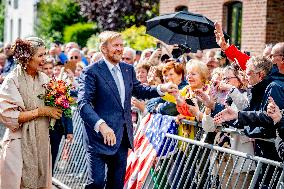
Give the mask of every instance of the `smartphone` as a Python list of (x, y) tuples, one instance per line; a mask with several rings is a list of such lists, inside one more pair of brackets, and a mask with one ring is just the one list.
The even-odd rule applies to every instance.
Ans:
[(185, 100), (188, 105), (195, 106), (194, 102), (190, 99), (189, 98)]
[(159, 48), (161, 48), (161, 43), (159, 42), (157, 42), (156, 46), (157, 50)]

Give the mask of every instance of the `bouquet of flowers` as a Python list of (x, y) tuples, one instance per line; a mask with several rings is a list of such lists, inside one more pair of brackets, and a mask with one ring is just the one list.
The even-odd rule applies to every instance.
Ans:
[[(45, 94), (40, 95), (39, 98), (44, 100), (46, 106), (50, 106), (58, 108), (60, 108), (63, 112), (66, 117), (70, 117), (72, 116), (71, 107), (73, 105), (75, 105), (75, 101), (73, 97), (70, 96), (70, 91), (72, 88), (72, 84), (68, 84), (63, 80), (61, 79), (57, 80), (53, 78), (49, 81), (50, 82), (42, 86), (46, 89)], [(56, 121), (53, 117), (50, 121), (51, 130), (54, 126)]]

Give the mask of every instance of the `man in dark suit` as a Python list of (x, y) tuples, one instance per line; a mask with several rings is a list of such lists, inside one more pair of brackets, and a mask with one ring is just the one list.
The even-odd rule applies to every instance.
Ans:
[[(131, 97), (133, 95), (140, 99), (151, 98), (163, 95), (164, 92), (173, 92), (177, 91), (177, 86), (173, 84), (164, 84), (154, 88), (144, 86), (137, 80), (133, 66), (120, 62), (123, 52), (123, 42), (120, 33), (109, 31), (105, 31), (100, 34), (100, 49), (103, 55), (103, 59), (89, 66), (84, 69), (79, 80), (79, 86), (78, 101), (80, 113), (85, 125), (83, 133), (84, 142), (87, 153), (88, 181), (85, 189), (102, 189), (105, 187), (108, 189), (122, 189), (126, 170), (128, 148), (133, 148), (133, 130), (131, 118)], [(107, 164), (107, 174), (104, 172)]]

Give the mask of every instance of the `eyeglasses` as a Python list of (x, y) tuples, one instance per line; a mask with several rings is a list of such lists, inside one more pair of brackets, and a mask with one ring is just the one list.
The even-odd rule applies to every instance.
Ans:
[(283, 58), (284, 55), (282, 54), (270, 54), (269, 56), (270, 60), (272, 58), (274, 58), (278, 56), (282, 56)]
[(256, 75), (260, 73), (262, 71), (253, 72), (255, 71), (248, 71), (246, 74), (246, 76)]
[(233, 77), (227, 77), (223, 78), (224, 81), (228, 81), (235, 78), (237, 79), (239, 78), (235, 76)]
[(77, 56), (71, 56), (70, 59), (73, 60), (74, 59), (76, 60), (80, 57)]

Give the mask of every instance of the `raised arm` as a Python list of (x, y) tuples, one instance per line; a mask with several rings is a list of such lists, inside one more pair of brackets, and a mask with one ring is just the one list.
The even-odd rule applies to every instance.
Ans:
[(221, 24), (217, 22), (215, 24), (215, 31), (216, 41), (217, 43), (220, 47), (225, 53), (228, 58), (233, 61), (236, 59), (238, 62), (241, 68), (244, 70), (246, 69), (246, 63), (250, 58), (251, 57), (237, 49), (237, 47), (233, 45), (230, 46), (226, 41), (224, 37), (224, 36)]

